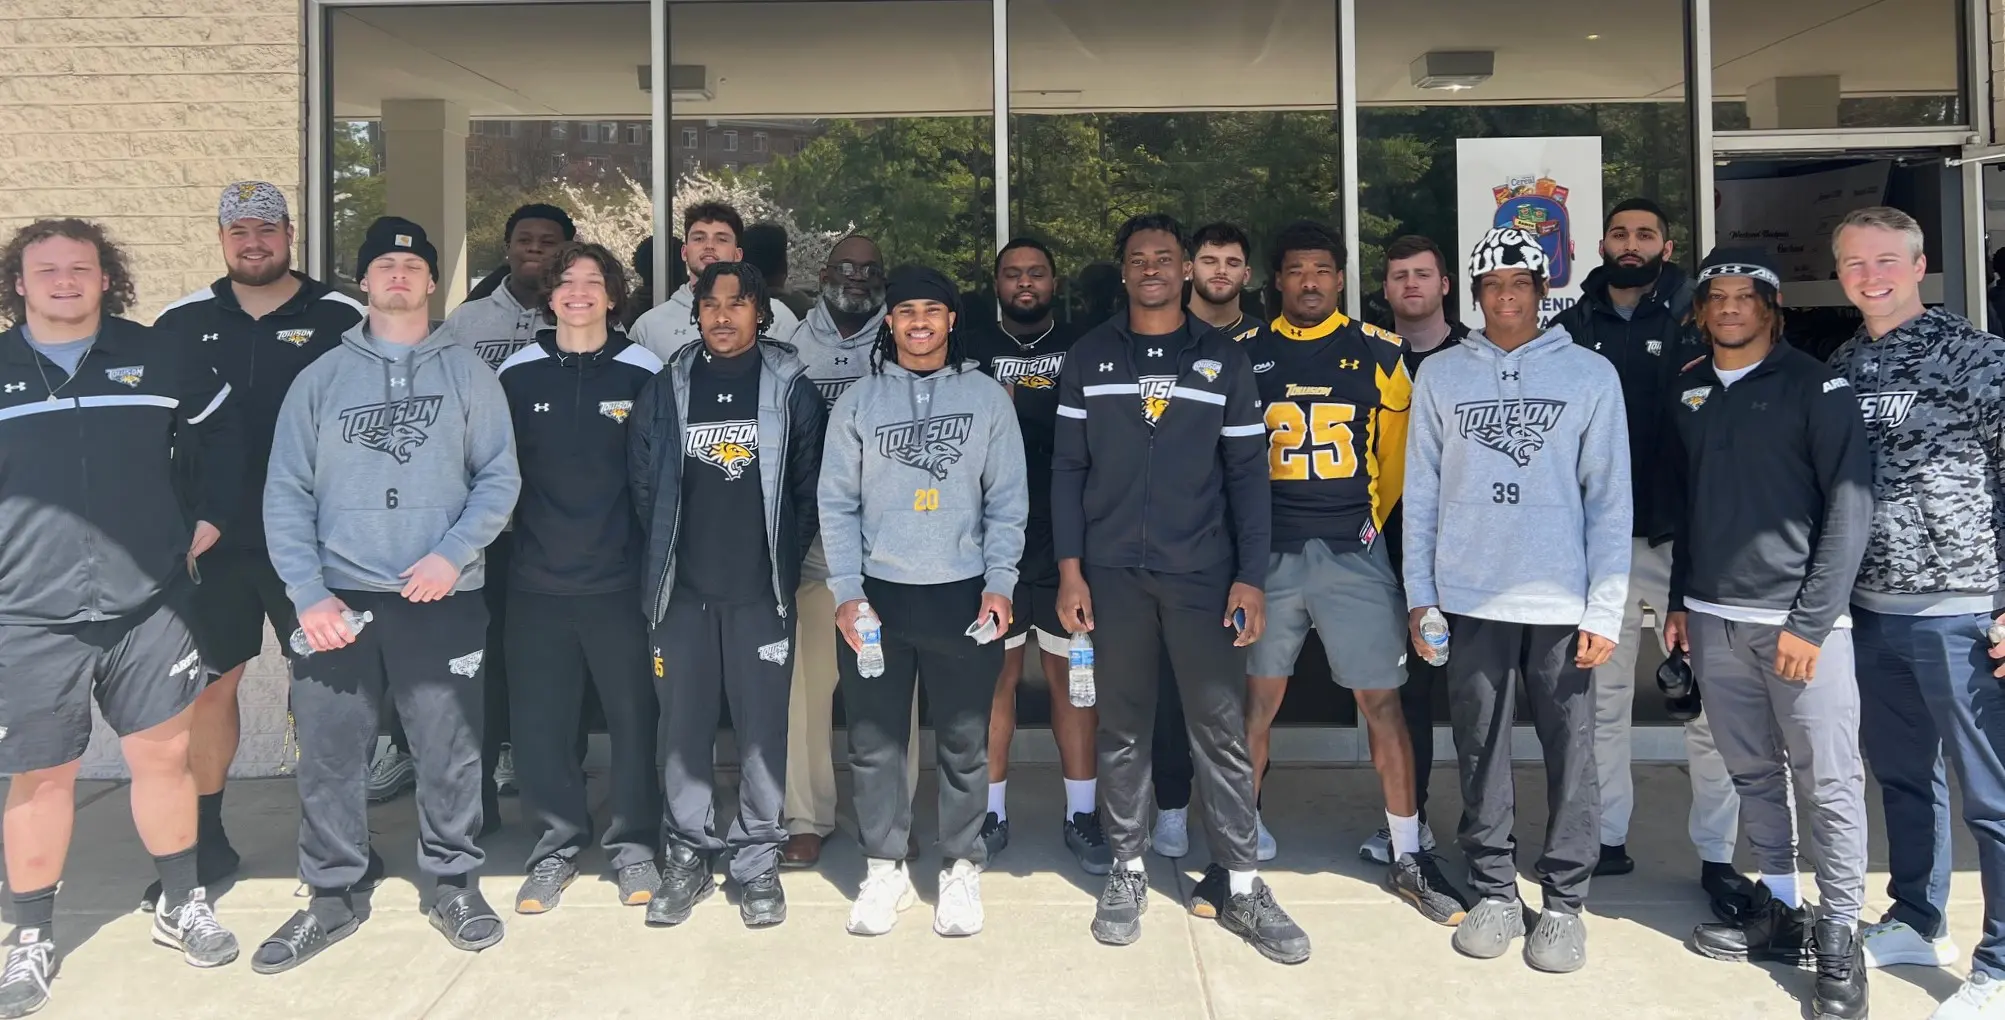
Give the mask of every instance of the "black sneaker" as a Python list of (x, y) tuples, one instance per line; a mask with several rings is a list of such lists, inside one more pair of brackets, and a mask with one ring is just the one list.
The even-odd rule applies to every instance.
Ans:
[(1702, 862), (1701, 885), (1708, 897), (1711, 910), (1720, 921), (1727, 924), (1740, 924), (1749, 912), (1759, 907), (1770, 896), (1766, 887), (1744, 876), (1730, 863)]
[(1593, 877), (1624, 875), (1634, 872), (1635, 864), (1626, 852), (1626, 844), (1604, 845), (1600, 847), (1599, 858), (1592, 871)]
[(644, 905), (650, 902), (661, 883), (660, 871), (654, 861), (643, 861), (618, 869), (617, 880), (620, 903), (627, 906)]
[(661, 927), (678, 925), (688, 920), (696, 905), (717, 891), (708, 859), (683, 844), (672, 844), (667, 854), (661, 884), (648, 905), (645, 921), (646, 925)]
[(778, 869), (775, 867), (741, 884), (740, 914), (745, 927), (754, 929), (775, 926), (785, 921), (787, 912), (785, 896), (779, 879)]
[[(197, 875), (200, 885), (205, 888), (215, 887), (236, 875), (241, 864), (241, 857), (225, 839), (218, 844), (205, 845), (198, 842), (197, 857)], [(163, 893), (162, 883), (156, 879), (143, 892), (140, 907), (142, 912), (151, 913), (155, 911)]]
[(985, 865), (992, 865), (1000, 854), (1008, 846), (1010, 830), (1008, 821), (1000, 817), (994, 812), (988, 812), (978, 836), (979, 841), (985, 846)]
[(1207, 867), (1192, 892), (1188, 905), (1190, 914), (1207, 919), (1216, 919), (1224, 909), (1229, 890), (1229, 876), (1224, 866), (1214, 863)]
[(1310, 957), (1310, 941), (1306, 934), (1277, 903), (1265, 881), (1256, 877), (1251, 893), (1228, 896), (1225, 908), (1217, 918), (1220, 926), (1244, 939), (1266, 958), (1284, 964), (1301, 964)]
[(516, 894), (515, 909), (518, 914), (538, 914), (555, 909), (560, 903), (563, 892), (578, 876), (578, 870), (573, 862), (553, 853), (536, 861)]
[(1868, 994), (1867, 971), (1861, 942), (1853, 923), (1833, 918), (1817, 921), (1814, 928), (1814, 947), (1817, 971), (1811, 1011), (1814, 1020), (1860, 1020), (1868, 1015)]
[(1812, 950), (1812, 916), (1806, 908), (1791, 908), (1771, 896), (1764, 896), (1759, 904), (1743, 912), (1738, 923), (1709, 923), (1696, 926), (1690, 944), (1697, 953), (1712, 959), (1730, 961), (1778, 962), (1794, 966), (1809, 960)]
[(1423, 852), (1419, 854), (1402, 854), (1387, 868), (1382, 882), (1385, 889), (1414, 906), (1421, 915), (1431, 921), (1447, 926), (1457, 926), (1466, 915), (1469, 905), (1465, 897), (1441, 871), (1433, 855)]
[(7, 940), (4, 970), (0, 970), (0, 1018), (21, 1018), (39, 1010), (49, 1002), (51, 983), (59, 968), (56, 943), (42, 939), (43, 929), (18, 927)]
[(1147, 909), (1147, 878), (1144, 872), (1118, 867), (1111, 870), (1096, 908), (1096, 914), (1091, 926), (1092, 936), (1102, 944), (1120, 946), (1132, 944), (1139, 938), (1141, 917)]
[(1113, 863), (1113, 855), (1105, 836), (1098, 812), (1074, 813), (1063, 825), (1064, 841), (1075, 857), (1079, 865), (1086, 873), (1097, 876), (1109, 874)]

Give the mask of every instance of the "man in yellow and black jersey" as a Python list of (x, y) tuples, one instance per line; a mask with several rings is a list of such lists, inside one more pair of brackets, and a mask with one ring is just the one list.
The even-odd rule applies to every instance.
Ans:
[(1413, 754), (1400, 703), (1399, 690), (1407, 680), (1403, 590), (1380, 533), (1400, 496), (1411, 385), (1400, 336), (1349, 318), (1336, 308), (1344, 281), (1345, 253), (1341, 239), (1325, 225), (1301, 220), (1285, 228), (1272, 244), (1272, 278), (1281, 297), (1282, 314), (1248, 343), (1267, 430), (1273, 525), (1268, 587), (1269, 627), (1248, 660), (1248, 737), (1256, 778), (1266, 763), (1271, 725), (1311, 625), (1318, 630), (1335, 681), (1351, 690), (1368, 728), (1372, 759), (1380, 776), (1393, 852), (1383, 885), (1436, 923), (1454, 925), (1463, 917), (1467, 904), (1419, 842)]

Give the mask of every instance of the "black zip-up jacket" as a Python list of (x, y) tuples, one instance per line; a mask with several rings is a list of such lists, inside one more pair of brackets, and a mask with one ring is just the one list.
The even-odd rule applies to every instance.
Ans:
[(1872, 458), (1855, 393), (1846, 379), (1809, 355), (1781, 344), (1764, 361), (1729, 387), (1721, 385), (1710, 358), (1680, 375), (1678, 393), (1666, 402), (1674, 424), (1665, 490), (1681, 513), (1675, 533), (1670, 609), (1683, 609), (1687, 598), (1733, 607), (1786, 612), (1785, 629), (1820, 645), (1847, 608), (1873, 520)]
[(1272, 532), (1265, 426), (1249, 359), (1243, 347), (1203, 321), (1187, 316), (1188, 340), (1176, 356), (1177, 376), (1166, 392), (1145, 395), (1165, 402), (1154, 427), (1144, 417), (1142, 388), (1131, 349), (1135, 341), (1125, 311), (1085, 334), (1073, 347), (1060, 385), (1051, 509), (1057, 558), (1078, 558), (1095, 565), (1177, 573), (1200, 571), (1229, 559), (1235, 563), (1235, 581), (1264, 589)]
[(1707, 352), (1686, 324), (1693, 298), (1693, 286), (1679, 266), (1666, 263), (1653, 290), (1640, 301), (1629, 320), (1622, 319), (1609, 298), (1606, 267), (1597, 268), (1584, 280), (1582, 299), (1552, 320), (1566, 329), (1576, 342), (1602, 353), (1617, 369), (1627, 410), (1634, 512), (1633, 535), (1660, 544), (1671, 537), (1677, 515), (1674, 504), (1661, 492), (1663, 472), (1653, 468), (1667, 457), (1670, 425), (1667, 396), (1684, 365)]
[[(124, 618), (145, 606), (184, 568), (195, 521), (208, 521), (228, 537), (236, 521), (243, 458), (232, 392), (191, 343), (128, 320), (106, 316), (73, 377), (29, 346), (18, 326), (0, 333), (0, 624), (53, 625)], [(189, 431), (210, 455), (200, 476), (175, 471), (176, 439)], [(192, 491), (178, 491), (179, 479), (194, 483)]]
[(643, 534), (631, 497), (626, 458), (631, 415), (642, 388), (662, 369), (659, 359), (615, 330), (599, 350), (581, 354), (559, 350), (554, 330), (545, 330), (501, 364), (498, 377), (508, 400), (522, 482), (514, 517), (514, 548), (507, 585), (513, 590), (550, 595), (600, 595), (639, 588)]
[[(761, 338), (757, 342), (761, 365), (757, 414), (761, 455), (757, 459), (764, 505), (776, 611), (783, 618), (791, 618), (803, 561), (818, 532), (818, 489), (827, 407), (793, 345)], [(636, 424), (630, 431), (628, 462), (635, 510), (646, 532), (643, 607), (651, 626), (659, 625), (665, 616), (675, 580), (675, 555), (682, 519), (681, 477), (687, 428), (691, 366), (704, 347), (700, 341), (679, 348), (656, 379), (642, 390), (635, 407)]]
[[(301, 287), (292, 298), (260, 319), (253, 319), (240, 307), (227, 276), (167, 306), (155, 321), (154, 328), (177, 334), (192, 342), (231, 389), (242, 431), (242, 490), (234, 510), (235, 527), (224, 533), (219, 548), (263, 552), (265, 545), (262, 512), (262, 498), (278, 411), (294, 379), (308, 364), (340, 345), (342, 334), (363, 318), (364, 310), (356, 301), (295, 271)], [(183, 471), (199, 472), (204, 451), (184, 444), (176, 455), (189, 459)]]

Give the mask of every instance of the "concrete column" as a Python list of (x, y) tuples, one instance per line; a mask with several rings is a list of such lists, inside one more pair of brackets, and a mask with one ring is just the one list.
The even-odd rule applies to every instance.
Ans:
[(1988, 101), (1992, 104), (1991, 141), (1994, 145), (2005, 141), (2005, 0), (1988, 0), (1988, 33), (1990, 60), (1988, 80), (1977, 80), (1975, 87), (1977, 93), (1972, 102), (1987, 102), (1985, 84), (1989, 84)]
[(462, 105), (435, 99), (389, 99), (382, 103), (382, 126), (385, 149), (385, 213), (410, 219), (423, 226), (439, 253), (439, 284), (431, 305), (433, 316), (440, 319), (458, 304), (466, 291), (466, 139), (469, 129), (469, 114)]
[(1806, 129), (1837, 128), (1840, 93), (1840, 77), (1834, 75), (1771, 78), (1751, 85), (1747, 92), (1747, 107), (1751, 130)]

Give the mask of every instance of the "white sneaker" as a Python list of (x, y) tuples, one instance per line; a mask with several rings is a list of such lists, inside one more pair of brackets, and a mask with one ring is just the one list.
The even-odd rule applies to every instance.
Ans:
[(940, 872), (939, 882), (939, 899), (935, 914), (934, 929), (937, 934), (948, 937), (962, 937), (975, 935), (982, 930), (984, 917), (980, 891), (980, 870), (968, 860), (956, 860), (951, 869)]
[(1278, 854), (1278, 844), (1261, 819), (1256, 814), (1256, 834), (1257, 840), (1256, 857), (1259, 862), (1267, 862), (1273, 860)]
[(1184, 857), (1189, 852), (1188, 808), (1159, 810), (1151, 838), (1152, 849), (1157, 855), (1172, 859)]
[[(1389, 827), (1382, 827), (1360, 845), (1358, 853), (1361, 859), (1384, 865), (1392, 864), (1392, 856)], [(1436, 848), (1436, 843), (1430, 825), (1424, 824), (1419, 829), (1420, 848), (1424, 852), (1433, 852)]]
[(1944, 1001), (1931, 1015), (1931, 1020), (1997, 1020), (2005, 1017), (2005, 983), (1981, 973), (1974, 973), (1952, 997)]
[(904, 863), (871, 859), (868, 863), (869, 871), (861, 887), (847, 923), (847, 930), (853, 934), (874, 936), (888, 933), (895, 925), (898, 913), (910, 908), (918, 901)]
[(1898, 965), (1941, 967), (1951, 966), (1960, 959), (1960, 950), (1947, 935), (1933, 940), (1925, 938), (1909, 925), (1899, 921), (1883, 921), (1863, 927), (1861, 941), (1866, 962), (1869, 967), (1876, 968)]

